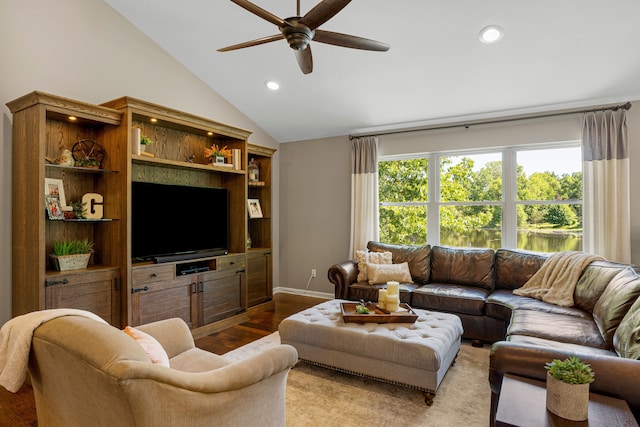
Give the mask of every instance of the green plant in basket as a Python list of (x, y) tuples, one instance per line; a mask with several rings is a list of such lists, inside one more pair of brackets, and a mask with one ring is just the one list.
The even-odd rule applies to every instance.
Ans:
[(556, 359), (545, 364), (545, 368), (551, 376), (560, 381), (570, 384), (588, 384), (594, 381), (595, 375), (590, 366), (590, 365), (583, 362), (576, 356), (571, 356), (563, 361)]
[(85, 254), (93, 252), (94, 243), (89, 241), (86, 239), (84, 240), (79, 240), (67, 241), (55, 242), (53, 245), (53, 254), (56, 256), (60, 256), (81, 254)]

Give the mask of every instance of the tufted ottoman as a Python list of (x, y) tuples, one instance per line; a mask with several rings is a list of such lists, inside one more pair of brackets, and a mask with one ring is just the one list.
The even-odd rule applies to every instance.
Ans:
[(286, 318), (278, 325), (282, 344), (290, 344), (296, 348), (300, 359), (313, 364), (345, 372), (420, 390), (425, 393), (425, 403), (431, 405), (436, 392), (448, 368), (452, 365), (459, 350), (463, 330), (460, 318), (452, 314), (413, 309), (419, 316), (415, 323), (372, 323), (360, 324), (343, 322), (340, 303), (346, 301), (337, 299), (322, 303)]

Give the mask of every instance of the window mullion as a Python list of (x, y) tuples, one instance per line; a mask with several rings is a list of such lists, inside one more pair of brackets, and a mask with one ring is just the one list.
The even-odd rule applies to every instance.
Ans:
[(427, 216), (427, 243), (433, 245), (438, 245), (440, 242), (440, 217), (439, 213), (440, 191), (440, 155), (436, 153), (430, 153), (428, 156), (428, 193)]
[(507, 148), (503, 152), (502, 172), (503, 176), (503, 186), (502, 239), (502, 243), (503, 247), (512, 248), (517, 248), (517, 207), (516, 203), (517, 195), (517, 153), (515, 149), (511, 148)]

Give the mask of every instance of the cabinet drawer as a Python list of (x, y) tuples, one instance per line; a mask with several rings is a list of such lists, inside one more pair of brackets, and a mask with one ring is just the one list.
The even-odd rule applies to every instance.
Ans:
[(134, 268), (132, 272), (132, 285), (137, 285), (152, 282), (170, 280), (174, 279), (175, 275), (175, 268), (173, 264), (167, 265), (157, 265)]
[(244, 269), (245, 265), (245, 258), (244, 254), (239, 254), (237, 255), (230, 255), (222, 257), (216, 259), (216, 270), (219, 271), (231, 270)]

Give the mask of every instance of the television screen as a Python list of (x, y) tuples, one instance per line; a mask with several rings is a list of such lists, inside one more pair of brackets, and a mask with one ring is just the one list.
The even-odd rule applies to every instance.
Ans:
[(227, 252), (229, 245), (229, 224), (228, 190), (223, 188), (183, 186), (133, 181), (132, 186), (131, 239), (133, 261), (151, 260), (158, 262), (170, 261), (223, 254)]

